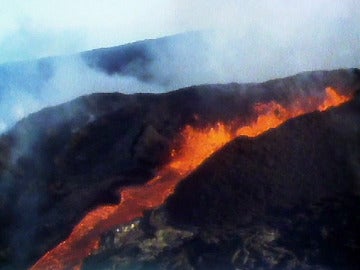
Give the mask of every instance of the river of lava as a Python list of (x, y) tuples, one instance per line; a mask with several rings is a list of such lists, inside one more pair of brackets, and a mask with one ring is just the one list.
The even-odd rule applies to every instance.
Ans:
[(34, 270), (45, 269), (81, 269), (82, 260), (98, 249), (100, 238), (102, 234), (119, 226), (130, 222), (142, 216), (144, 211), (158, 207), (173, 193), (177, 184), (193, 171), (206, 159), (225, 144), (238, 136), (248, 136), (253, 137), (279, 125), (288, 119), (316, 110), (323, 111), (330, 107), (338, 105), (350, 99), (350, 97), (338, 94), (333, 88), (329, 87), (325, 90), (326, 95), (322, 101), (310, 109), (308, 105), (314, 103), (311, 98), (301, 102), (297, 101), (286, 107), (274, 102), (255, 105), (254, 110), (257, 114), (257, 119), (238, 128), (220, 123), (210, 127), (202, 129), (197, 129), (187, 125), (181, 133), (182, 143), (177, 151), (173, 150), (171, 161), (161, 169), (156, 176), (144, 185), (126, 187), (120, 190), (122, 201), (117, 205), (102, 206), (88, 213), (74, 229), (68, 238), (46, 254), (30, 269)]

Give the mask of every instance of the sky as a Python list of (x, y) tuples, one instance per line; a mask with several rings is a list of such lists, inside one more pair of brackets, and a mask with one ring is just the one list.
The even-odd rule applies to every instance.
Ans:
[(281, 45), (294, 41), (299, 33), (309, 30), (309, 26), (328, 25), (333, 20), (343, 20), (353, 31), (344, 39), (354, 39), (351, 33), (359, 32), (360, 14), (360, 5), (358, 0), (308, 0), (298, 1), (276, 0), (228, 0), (224, 1), (214, 0), (111, 0), (100, 1), (96, 0), (64, 0), (60, 1), (48, 0), (0, 0), (0, 63), (36, 58), (53, 55), (71, 54), (80, 51), (101, 47), (107, 47), (150, 38), (155, 38), (182, 32), (197, 30), (219, 29), (230, 34), (239, 36), (252, 29), (263, 35), (272, 35)]

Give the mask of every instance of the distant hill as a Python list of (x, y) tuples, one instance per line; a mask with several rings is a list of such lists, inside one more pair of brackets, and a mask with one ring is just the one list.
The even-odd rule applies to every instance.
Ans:
[[(81, 95), (98, 92), (112, 92), (119, 91), (128, 93), (141, 92), (160, 92), (186, 86), (190, 83), (196, 83), (196, 76), (202, 77), (204, 73), (195, 66), (179, 67), (176, 59), (184, 61), (182, 55), (186, 53), (196, 66), (206, 61), (205, 56), (197, 54), (205, 45), (202, 35), (198, 32), (191, 32), (152, 40), (146, 40), (109, 48), (96, 49), (72, 55), (43, 58), (38, 60), (9, 63), (0, 65), (0, 131), (30, 113), (45, 107), (67, 101)], [(189, 73), (193, 75), (192, 81), (184, 81), (182, 77), (188, 77)]]

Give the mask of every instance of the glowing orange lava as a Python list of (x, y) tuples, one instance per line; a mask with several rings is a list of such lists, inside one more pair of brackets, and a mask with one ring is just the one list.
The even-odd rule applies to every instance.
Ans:
[(334, 88), (330, 87), (327, 87), (326, 90), (326, 98), (324, 101), (318, 108), (319, 111), (324, 111), (331, 107), (337, 106), (349, 100), (350, 98), (349, 96), (339, 95)]
[[(255, 110), (259, 114), (256, 121), (244, 126), (237, 129), (236, 135), (239, 136), (243, 135), (244, 136), (254, 137), (259, 135), (264, 132), (272, 128), (275, 128), (287, 120), (301, 115), (309, 112), (309, 110), (302, 106), (298, 103), (294, 102), (293, 106), (286, 108), (279, 104), (275, 102), (272, 102), (264, 104), (259, 104), (255, 105)], [(325, 90), (326, 94), (326, 97), (320, 105), (316, 109), (320, 111), (323, 111), (331, 107), (337, 106), (349, 100), (351, 97), (338, 94), (335, 89), (331, 87), (327, 87)], [(311, 97), (309, 100), (310, 104), (312, 102)]]
[(339, 95), (333, 88), (327, 87), (326, 96), (321, 104), (309, 110), (302, 109), (297, 106), (290, 106), (286, 108), (277, 103), (257, 104), (254, 109), (258, 116), (254, 122), (240, 127), (233, 133), (234, 127), (219, 123), (214, 126), (203, 129), (196, 129), (190, 126), (186, 126), (181, 134), (183, 141), (178, 151), (172, 150), (172, 160), (159, 171), (158, 175), (144, 185), (128, 187), (121, 189), (121, 201), (118, 205), (102, 206), (88, 213), (74, 229), (68, 238), (46, 254), (30, 269), (35, 270), (52, 269), (56, 270), (65, 269), (81, 269), (82, 260), (98, 249), (101, 235), (119, 225), (128, 223), (137, 218), (142, 216), (144, 211), (158, 207), (173, 193), (178, 183), (193, 171), (206, 159), (225, 144), (238, 136), (256, 136), (271, 128), (275, 128), (288, 119), (317, 109), (322, 111), (332, 106), (336, 106), (350, 99), (348, 96)]

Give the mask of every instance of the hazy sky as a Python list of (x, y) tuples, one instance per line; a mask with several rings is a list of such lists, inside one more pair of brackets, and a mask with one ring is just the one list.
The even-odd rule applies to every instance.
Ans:
[(280, 44), (294, 41), (299, 33), (307, 31), (310, 26), (328, 25), (333, 20), (343, 20), (347, 27), (353, 35), (344, 36), (345, 39), (353, 39), (360, 29), (360, 3), (356, 0), (311, 0), (299, 1), (277, 0), (255, 0), (251, 1), (233, 0), (128, 0), (76, 0), (0, 0), (0, 63), (17, 60), (36, 58), (50, 55), (67, 54), (88, 49), (117, 45), (133, 41), (156, 37), (194, 30), (220, 28), (229, 33), (240, 35), (251, 29), (255, 29), (260, 35), (272, 35)]

